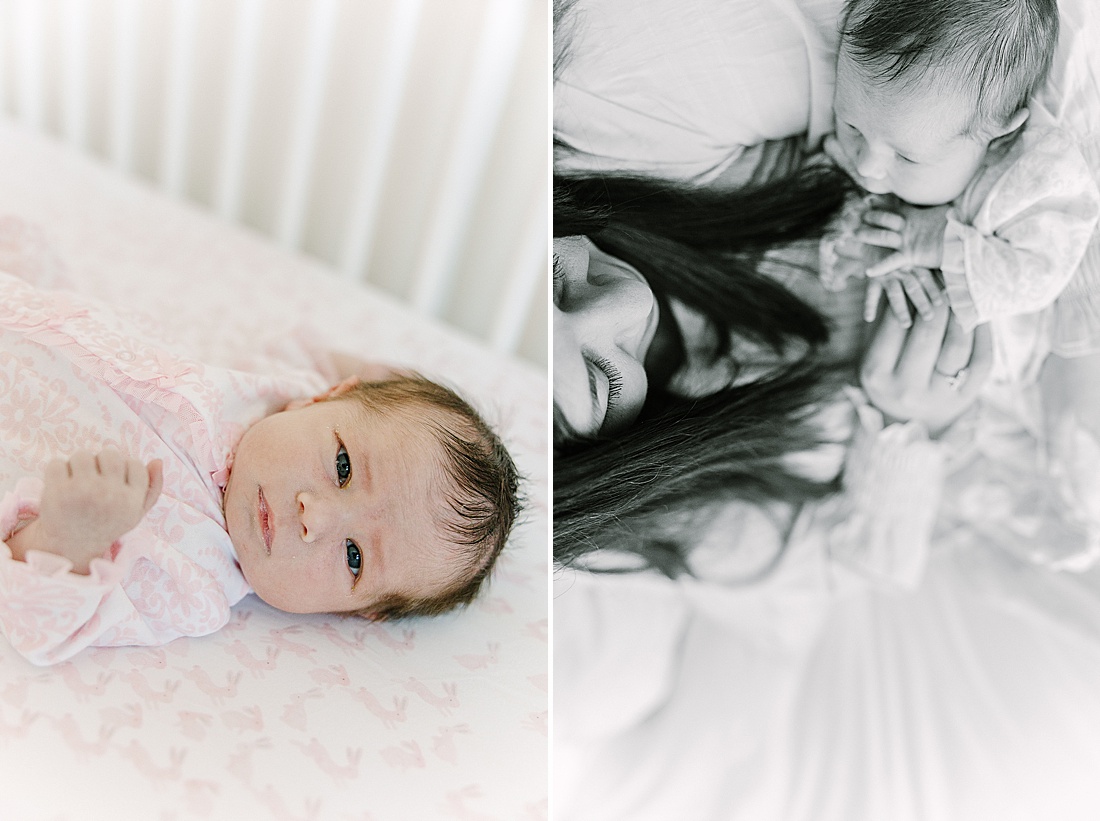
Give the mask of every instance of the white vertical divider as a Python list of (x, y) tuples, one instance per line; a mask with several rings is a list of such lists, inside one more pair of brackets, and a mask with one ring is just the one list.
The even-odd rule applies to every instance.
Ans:
[(252, 97), (255, 86), (262, 17), (261, 0), (238, 0), (232, 54), (232, 65), (224, 114), (225, 128), (223, 133), (216, 187), (215, 209), (222, 218), (236, 221), (240, 210), (241, 193), (245, 169), (244, 152), (252, 106)]
[[(4, 38), (0, 38), (0, 117), (10, 114), (8, 96), (6, 92), (7, 68), (7, 56)], [(10, 8), (8, 0), (0, 0), (0, 31), (8, 30), (10, 19)]]
[(197, 0), (173, 0), (171, 20), (171, 36), (166, 93), (166, 110), (164, 116), (160, 165), (160, 182), (164, 191), (173, 196), (179, 196), (183, 193), (186, 170), (192, 88), (194, 84), (195, 43), (197, 23)]
[(296, 250), (300, 245), (306, 209), (309, 201), (309, 184), (331, 55), (337, 12), (337, 0), (315, 0), (312, 9), (306, 47), (306, 57), (296, 112), (293, 121), (288, 164), (276, 227), (276, 240), (285, 247)]
[(512, 80), (529, 6), (528, 0), (493, 0), (486, 13), (484, 27), (477, 48), (477, 58), (459, 125), (434, 209), (434, 222), (415, 270), (418, 274), (411, 301), (417, 310), (438, 317), (449, 293), (463, 236), (468, 226), (472, 203), (485, 172), (489, 151)]
[(140, 8), (139, 0), (115, 0), (113, 34), (114, 38), (113, 49), (114, 58), (111, 107), (109, 150), (111, 161), (122, 172), (131, 173), (133, 160), (136, 83), (136, 64)]
[(87, 147), (88, 89), (87, 85), (89, 0), (65, 0), (62, 9), (62, 101), (62, 133), (69, 143), (82, 150)]
[(539, 198), (525, 230), (523, 240), (516, 257), (516, 264), (510, 268), (505, 283), (503, 298), (497, 307), (496, 316), (489, 333), (489, 343), (495, 350), (514, 354), (518, 349), (534, 303), (540, 281), (548, 261), (547, 196)]
[(378, 102), (371, 108), (371, 127), (364, 144), (370, 149), (364, 154), (345, 231), (345, 239), (338, 267), (345, 279), (356, 280), (363, 278), (376, 232), (377, 213), (397, 125), (421, 15), (422, 0), (397, 0), (392, 4), (394, 16), (387, 37), (388, 44), (379, 72), (384, 84)]
[(14, 54), (17, 66), (17, 95), (19, 120), (35, 130), (42, 130), (44, 126), (43, 83), (44, 58), (43, 47), (43, 5), (36, 0), (18, 0), (15, 5), (13, 27), (16, 40)]

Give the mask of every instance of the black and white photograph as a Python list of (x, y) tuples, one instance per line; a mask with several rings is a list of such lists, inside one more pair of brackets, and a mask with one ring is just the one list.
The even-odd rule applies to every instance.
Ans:
[(1100, 263), (1100, 6), (1083, 0), (555, 0), (553, 12), (553, 594), (552, 818), (556, 821), (983, 821), (1100, 818)]

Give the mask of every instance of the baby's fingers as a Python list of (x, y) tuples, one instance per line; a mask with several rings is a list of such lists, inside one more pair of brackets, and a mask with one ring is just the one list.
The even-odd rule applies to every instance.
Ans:
[(60, 458), (56, 458), (49, 461), (46, 466), (44, 472), (44, 483), (46, 487), (54, 487), (71, 478), (70, 466), (68, 461)]
[(118, 450), (111, 448), (105, 448), (95, 458), (97, 469), (102, 477), (125, 480), (127, 469), (127, 461)]
[(938, 306), (945, 304), (945, 298), (940, 285), (930, 270), (925, 268), (915, 268), (909, 273), (917, 279), (933, 305)]
[(874, 322), (877, 316), (883, 292), (883, 280), (877, 279), (873, 279), (868, 281), (865, 297), (863, 318), (867, 322)]
[(884, 286), (887, 300), (892, 311), (903, 327), (909, 328), (913, 322), (905, 295), (905, 291), (899, 279), (889, 279)]
[(854, 231), (855, 238), (869, 245), (897, 250), (901, 248), (903, 244), (902, 236), (899, 232), (882, 228), (864, 227)]
[(864, 213), (863, 220), (866, 224), (900, 234), (905, 227), (906, 221), (903, 216), (892, 211), (872, 209)]
[(163, 461), (156, 459), (149, 463), (147, 468), (148, 486), (143, 505), (142, 515), (146, 514), (153, 506), (156, 502), (163, 488)]
[(906, 272), (901, 278), (904, 291), (922, 319), (930, 319), (934, 313), (934, 308), (921, 282), (913, 272)]
[(866, 270), (866, 275), (871, 278), (879, 277), (908, 267), (910, 263), (907, 256), (900, 252), (891, 254), (881, 261), (873, 265), (869, 266)]
[(81, 450), (75, 452), (69, 457), (67, 465), (68, 476), (78, 479), (86, 479), (98, 475), (99, 470), (96, 456), (88, 451)]

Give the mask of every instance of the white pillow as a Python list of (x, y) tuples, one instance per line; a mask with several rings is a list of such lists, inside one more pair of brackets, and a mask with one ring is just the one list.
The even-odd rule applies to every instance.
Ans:
[(558, 169), (593, 171), (633, 171), (703, 184), (749, 176), (761, 157), (745, 148), (808, 133), (811, 144), (830, 131), (837, 21), (842, 0), (579, 0), (558, 38), (568, 40), (567, 55), (554, 87), (554, 133), (574, 150), (555, 158)]

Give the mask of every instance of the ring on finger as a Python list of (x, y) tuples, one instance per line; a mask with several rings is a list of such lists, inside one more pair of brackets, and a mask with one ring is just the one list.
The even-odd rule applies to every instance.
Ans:
[(968, 365), (961, 368), (953, 374), (943, 372), (938, 367), (934, 367), (935, 372), (941, 376), (944, 377), (949, 387), (955, 390), (959, 390), (969, 374), (969, 367)]

